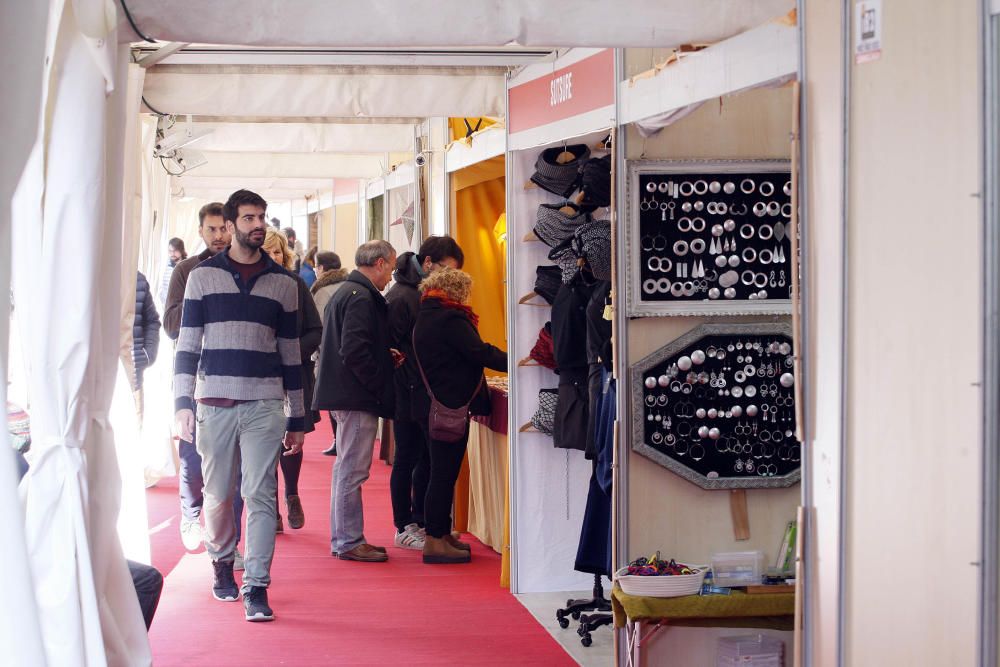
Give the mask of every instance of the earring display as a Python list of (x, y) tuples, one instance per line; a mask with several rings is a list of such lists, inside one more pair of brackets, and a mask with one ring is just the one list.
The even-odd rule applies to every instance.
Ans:
[[(745, 161), (630, 161), (629, 168), (628, 281), (628, 315), (789, 314), (792, 283), (778, 280), (779, 275), (791, 276), (791, 242), (786, 225), (791, 216), (791, 173), (788, 161), (753, 160)], [(704, 255), (705, 276), (694, 276), (692, 255)], [(751, 281), (734, 280), (729, 275), (736, 269), (752, 273)], [(648, 289), (665, 276), (672, 283), (663, 289)], [(692, 290), (684, 289), (683, 282), (686, 277), (699, 278)], [(683, 285), (673, 290), (673, 282), (681, 280)], [(771, 284), (772, 271), (777, 277)]]
[(632, 448), (705, 489), (787, 487), (800, 480), (801, 444), (796, 438), (794, 352), (790, 325), (779, 323), (759, 324), (709, 324), (699, 326), (631, 367)]

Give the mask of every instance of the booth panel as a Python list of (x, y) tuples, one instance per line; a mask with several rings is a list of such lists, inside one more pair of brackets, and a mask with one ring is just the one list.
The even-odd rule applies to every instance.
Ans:
[(319, 211), (319, 238), (317, 244), (320, 251), (333, 248), (334, 230), (334, 211), (333, 207), (328, 207)]
[[(979, 20), (976, 3), (949, 4), (947, 11), (931, 0), (917, 0), (897, 14), (895, 3), (885, 3), (881, 59), (852, 67), (848, 179), (847, 388), (845, 583), (845, 664), (979, 664), (977, 650), (981, 508), (983, 296), (980, 156), (982, 143), (979, 97)], [(931, 43), (938, 57), (921, 57)], [(946, 564), (947, 576), (927, 575), (940, 570)]]
[(335, 228), (334, 241), (332, 245), (333, 250), (340, 256), (343, 268), (353, 270), (355, 253), (359, 244), (358, 233), (358, 203), (352, 203), (335, 206)]
[[(728, 492), (701, 489), (640, 455), (631, 452), (629, 486), (629, 559), (661, 550), (662, 554), (705, 563), (715, 551), (763, 550), (768, 560), (773, 560), (788, 521), (794, 520), (800, 500), (800, 485), (784, 489), (751, 490), (747, 492), (751, 540), (737, 542), (734, 538)], [(743, 158), (788, 158), (790, 154), (789, 136), (792, 114), (792, 92), (787, 89), (753, 91), (707, 104), (694, 113), (650, 138), (643, 139), (630, 127), (628, 138), (628, 157), (632, 159)], [(700, 324), (710, 322), (788, 321), (784, 318), (713, 317), (661, 317), (633, 319), (629, 323), (629, 364), (634, 363)]]
[[(531, 429), (519, 432), (537, 410), (539, 390), (557, 388), (558, 376), (542, 366), (516, 367), (517, 360), (526, 358), (538, 339), (539, 330), (550, 319), (551, 309), (537, 296), (530, 300), (537, 305), (516, 304), (517, 300), (533, 291), (537, 266), (553, 264), (547, 257), (550, 248), (540, 241), (524, 241), (525, 235), (533, 229), (539, 204), (553, 202), (555, 197), (538, 188), (525, 188), (542, 147), (509, 153), (511, 181), (510, 208), (507, 213), (509, 249), (513, 271), (509, 278), (510, 301), (515, 302), (511, 332), (513, 338), (508, 349), (514, 373), (510, 407), (515, 432), (511, 434), (512, 460), (512, 498), (514, 589), (518, 593), (591, 590), (594, 582), (593, 575), (575, 571), (574, 567), (592, 467), (581, 451), (555, 449), (552, 438)], [(607, 131), (570, 139), (568, 143), (585, 143), (594, 146), (607, 135)]]

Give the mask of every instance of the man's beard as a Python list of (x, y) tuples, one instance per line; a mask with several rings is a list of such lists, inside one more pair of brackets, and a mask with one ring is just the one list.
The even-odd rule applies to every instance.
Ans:
[(250, 250), (257, 250), (263, 246), (266, 235), (262, 232), (260, 232), (259, 240), (252, 239), (251, 235), (258, 231), (255, 230), (245, 234), (238, 229), (235, 229), (235, 240), (242, 246)]

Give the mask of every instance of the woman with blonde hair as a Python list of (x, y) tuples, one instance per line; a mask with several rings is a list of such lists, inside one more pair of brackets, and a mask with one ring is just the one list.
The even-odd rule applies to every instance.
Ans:
[[(316, 414), (310, 411), (315, 377), (312, 359), (313, 353), (318, 349), (322, 335), (322, 322), (313, 299), (304, 281), (290, 269), (294, 265), (295, 257), (289, 248), (286, 237), (280, 230), (267, 227), (263, 250), (278, 264), (289, 271), (296, 278), (299, 294), (298, 322), (304, 398), (307, 414), (305, 425), (305, 433), (315, 431)], [(298, 482), (303, 459), (303, 452), (293, 455), (283, 454), (279, 459), (281, 471), (285, 481), (285, 492), (288, 521), (291, 528), (298, 529), (304, 525), (304, 512), (298, 492)], [(277, 532), (283, 532), (283, 524), (279, 510), (277, 524)]]
[[(468, 403), (470, 415), (489, 415), (491, 404), (484, 376), (484, 368), (507, 372), (507, 353), (483, 341), (478, 332), (478, 317), (468, 305), (472, 284), (472, 277), (460, 270), (443, 268), (427, 276), (420, 284), (421, 303), (413, 333), (414, 354), (429, 394), (448, 408), (460, 408)], [(428, 426), (430, 470), (424, 509), (426, 534), (422, 561), (428, 564), (461, 563), (470, 561), (470, 546), (452, 536), (450, 511), (455, 487), (468, 442), (468, 418), (463, 436), (456, 441), (442, 441), (431, 436), (428, 421), (430, 398), (421, 392), (413, 398), (423, 403), (413, 409)]]

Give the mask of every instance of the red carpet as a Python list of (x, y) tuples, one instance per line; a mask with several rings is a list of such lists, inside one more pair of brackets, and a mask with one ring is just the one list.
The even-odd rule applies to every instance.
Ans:
[(176, 479), (165, 479), (148, 491), (153, 563), (165, 576), (164, 592), (149, 635), (156, 666), (349, 665), (572, 665), (576, 664), (508, 591), (499, 586), (500, 556), (466, 535), (473, 544), (473, 562), (465, 565), (423, 566), (419, 552), (394, 548), (388, 485), (390, 468), (378, 460), (372, 465), (372, 477), (364, 486), (366, 537), (374, 544), (388, 547), (389, 563), (358, 563), (338, 560), (329, 555), (329, 486), (332, 458), (319, 454), (330, 440), (330, 424), (324, 419), (318, 431), (308, 436), (300, 487), (306, 515), (305, 528), (278, 535), (269, 598), (277, 619), (272, 623), (249, 623), (243, 620), (242, 602), (222, 603), (211, 597), (211, 565), (204, 551), (186, 553), (178, 532), (179, 510)]

